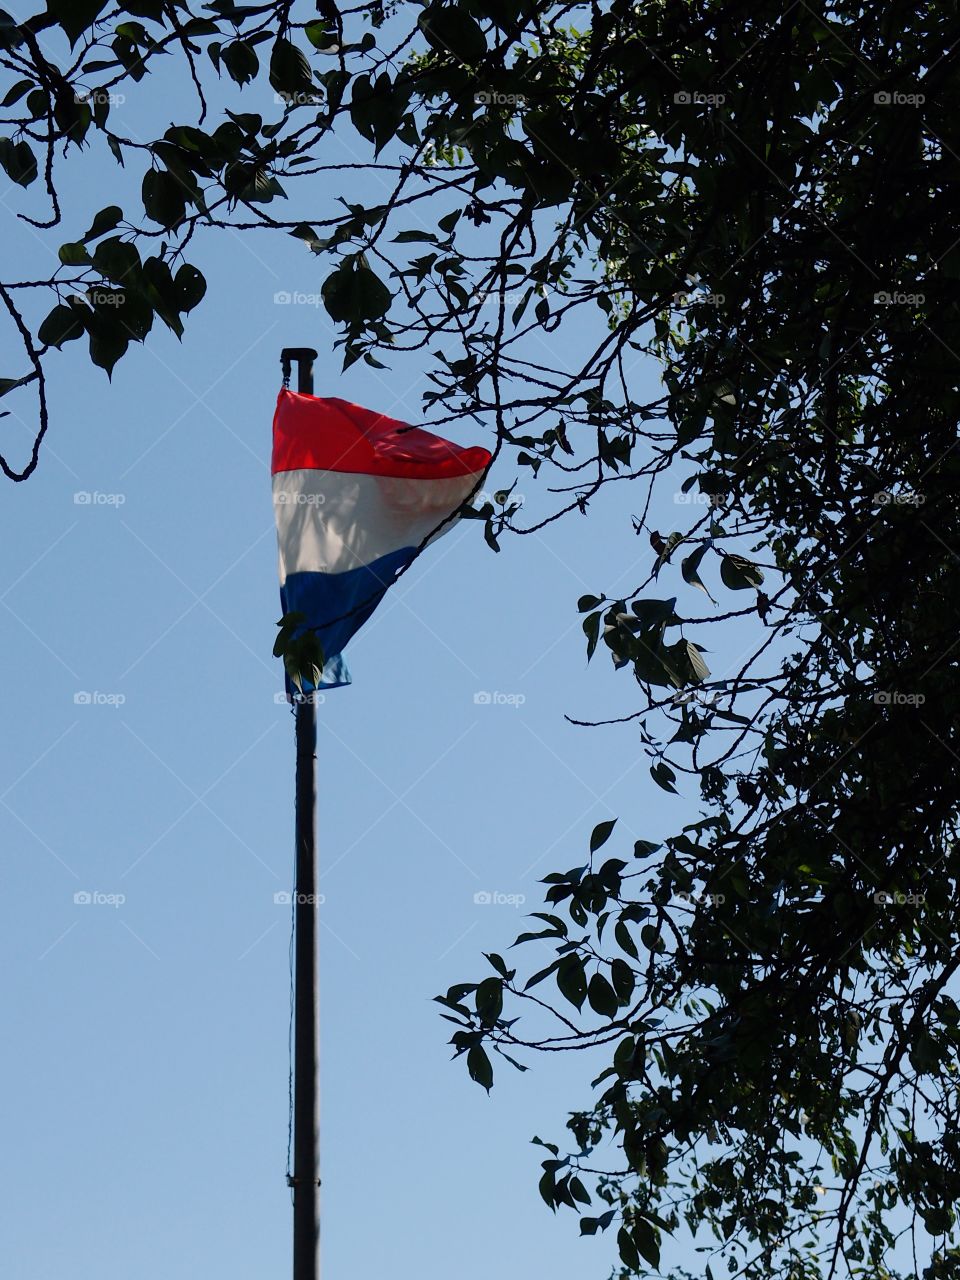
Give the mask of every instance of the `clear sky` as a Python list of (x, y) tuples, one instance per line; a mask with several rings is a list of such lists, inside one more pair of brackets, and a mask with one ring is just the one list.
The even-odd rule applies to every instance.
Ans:
[[(380, 373), (358, 365), (342, 376), (329, 319), (314, 302), (327, 267), (287, 237), (201, 236), (192, 254), (211, 286), (181, 345), (160, 329), (118, 365), (111, 385), (76, 342), (51, 362), (51, 429), (38, 474), (0, 492), (0, 639), (4, 660), (0, 785), (4, 1061), (0, 1247), (8, 1280), (199, 1277), (250, 1280), (288, 1274), (291, 1219), (286, 1160), (289, 909), (274, 899), (292, 886), (293, 724), (271, 649), (279, 610), (269, 477), (270, 426), (283, 344), (319, 347), (317, 390), (418, 422), (425, 365), (411, 357)], [(580, 862), (594, 824), (620, 814), (610, 852), (626, 854), (635, 838), (656, 838), (699, 816), (695, 796), (670, 800), (652, 783), (636, 729), (577, 730), (562, 717), (622, 714), (640, 705), (630, 673), (614, 674), (602, 654), (587, 668), (576, 600), (583, 592), (628, 592), (650, 571), (651, 549), (629, 526), (640, 499), (624, 491), (537, 537), (505, 539), (501, 556), (490, 553), (476, 524), (458, 526), (406, 575), (348, 651), (355, 685), (329, 694), (319, 713), (324, 1261), (332, 1280), (378, 1280), (396, 1274), (421, 1280), (605, 1276), (613, 1259), (613, 1239), (580, 1240), (573, 1213), (553, 1219), (536, 1192), (540, 1157), (530, 1138), (561, 1139), (567, 1111), (589, 1104), (596, 1061), (553, 1054), (522, 1076), (503, 1065), (489, 1099), (451, 1056), (434, 994), (489, 972), (481, 952), (506, 949), (540, 901), (539, 877)], [(20, 193), (2, 192), (5, 251), (21, 259), (25, 278), (117, 195), (115, 166), (96, 151), (68, 174), (63, 233), (42, 239), (13, 219)], [(0, 440), (15, 459), (34, 429), (30, 395), (5, 398)], [(690, 512), (665, 496), (658, 527), (683, 527)], [(24, 372), (10, 332), (4, 331), (2, 376)], [(675, 573), (670, 587), (697, 613), (706, 600)], [(655, 369), (634, 368), (636, 398), (654, 388)], [(337, 194), (317, 183), (317, 208)], [(480, 428), (458, 443), (491, 443)], [(554, 346), (551, 363), (574, 358)], [(496, 482), (515, 478), (507, 460)]]

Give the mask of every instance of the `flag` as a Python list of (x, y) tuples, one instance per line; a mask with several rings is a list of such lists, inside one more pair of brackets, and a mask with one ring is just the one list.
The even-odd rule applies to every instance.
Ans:
[[(273, 498), (278, 535), (281, 604), (283, 614), (302, 613), (306, 619), (302, 627), (316, 629), (325, 658), (320, 687), (333, 687), (351, 682), (342, 651), (425, 541), (438, 535), (438, 526), (460, 507), (478, 483), (492, 456), (482, 447), (463, 448), (426, 431), (340, 399), (315, 397), (282, 389), (278, 397), (273, 430)], [(453, 527), (450, 520), (439, 533)]]

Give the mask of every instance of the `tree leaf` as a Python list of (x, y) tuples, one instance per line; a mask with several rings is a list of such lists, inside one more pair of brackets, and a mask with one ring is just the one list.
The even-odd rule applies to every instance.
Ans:
[(56, 305), (40, 325), (37, 335), (39, 342), (44, 345), (49, 345), (60, 348), (64, 342), (75, 340), (84, 334), (84, 326), (77, 309), (64, 305)]
[(587, 981), (583, 961), (578, 955), (570, 953), (562, 958), (557, 970), (557, 986), (563, 996), (580, 1010), (587, 995)]
[(689, 556), (683, 559), (681, 565), (682, 576), (686, 582), (697, 587), (706, 594), (712, 603), (716, 604), (716, 602), (703, 582), (699, 574), (699, 567), (704, 555), (710, 546), (710, 542), (705, 542)]
[(111, 205), (97, 212), (89, 229), (82, 238), (84, 243), (97, 238), (114, 229), (119, 224), (123, 217), (122, 209), (115, 205)]
[(588, 986), (588, 1000), (591, 1007), (596, 1013), (602, 1016), (612, 1018), (616, 1016), (619, 1008), (619, 1001), (613, 988), (607, 980), (601, 974), (597, 973), (591, 977)]
[(591, 854), (597, 851), (607, 840), (611, 834), (616, 824), (617, 818), (603, 821), (596, 825), (591, 835), (590, 842), (590, 850)]
[(470, 1077), (479, 1084), (489, 1093), (492, 1087), (493, 1079), (493, 1070), (488, 1056), (482, 1045), (475, 1045), (469, 1049), (467, 1057), (467, 1066)]
[(468, 13), (460, 7), (433, 4), (418, 18), (418, 25), (432, 47), (442, 54), (449, 54), (464, 63), (471, 65), (483, 58), (487, 51), (486, 40), (480, 27)]
[(722, 556), (720, 569), (721, 579), (728, 588), (734, 590), (739, 590), (759, 587), (764, 582), (764, 575), (756, 565), (742, 556), (731, 553), (727, 553)]

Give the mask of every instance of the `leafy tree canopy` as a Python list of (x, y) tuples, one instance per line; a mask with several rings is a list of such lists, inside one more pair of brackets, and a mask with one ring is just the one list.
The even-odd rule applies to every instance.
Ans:
[[(651, 542), (649, 574), (626, 599), (597, 592), (579, 600), (588, 655), (607, 654), (623, 672), (625, 709), (658, 787), (699, 799), (700, 816), (664, 842), (623, 847), (612, 818), (595, 829), (582, 865), (547, 876), (546, 907), (526, 937), (556, 952), (535, 974), (491, 953), (486, 977), (453, 986), (441, 1000), (472, 1078), (489, 1089), (498, 1054), (526, 1066), (537, 1051), (589, 1049), (609, 1062), (543, 1161), (542, 1197), (579, 1214), (583, 1233), (615, 1232), (625, 1273), (651, 1274), (668, 1236), (687, 1229), (708, 1253), (704, 1273), (760, 1278), (960, 1276), (955, 1208), (960, 1186), (956, 765), (960, 758), (957, 424), (960, 399), (959, 21), (954, 3), (662, 0), (598, 3), (333, 4), (54, 0), (24, 21), (0, 11), (1, 167), (23, 194), (25, 219), (57, 246), (60, 266), (47, 281), (4, 280), (0, 297), (21, 342), (0, 393), (39, 393), (38, 438), (27, 461), (0, 465), (16, 481), (33, 472), (46, 426), (45, 368), (58, 347), (80, 339), (107, 372), (159, 320), (177, 333), (205, 291), (191, 241), (210, 228), (294, 235), (325, 262), (324, 306), (340, 328), (344, 362), (383, 363), (424, 347), (433, 361), (425, 407), (437, 422), (479, 418), (495, 431), (497, 451), (553, 501), (535, 521), (506, 490), (476, 512), (491, 546), (565, 516), (581, 520), (603, 487), (628, 481), (637, 495), (635, 531)], [(108, 204), (87, 228), (74, 225), (57, 192), (63, 157), (102, 145), (142, 184), (133, 205)], [(111, 94), (143, 92), (167, 54), (190, 73), (194, 96), (161, 138), (137, 140), (116, 127)], [(755, 641), (736, 669), (717, 677), (707, 668), (705, 636), (732, 620)], [(679, 481), (694, 514), (664, 534), (646, 518), (654, 493)], [(576, 334), (578, 366), (552, 366), (542, 339)], [(634, 390), (641, 357), (659, 366), (660, 395), (643, 403)], [(357, 166), (382, 180), (378, 203), (348, 198)], [(369, 157), (353, 166), (329, 159), (335, 129)], [(257, 110), (214, 108), (229, 84)], [(685, 584), (699, 589), (700, 613), (677, 608)]]

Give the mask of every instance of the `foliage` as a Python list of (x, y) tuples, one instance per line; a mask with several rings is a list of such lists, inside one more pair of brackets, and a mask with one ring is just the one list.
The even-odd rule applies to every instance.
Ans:
[[(0, 284), (29, 368), (0, 387), (38, 386), (41, 432), (18, 480), (34, 470), (46, 421), (43, 369), (52, 349), (82, 337), (106, 371), (160, 319), (176, 332), (203, 294), (203, 277), (183, 256), (201, 228), (290, 233), (329, 264), (323, 302), (341, 328), (344, 363), (383, 361), (426, 346), (435, 356), (425, 407), (441, 421), (483, 419), (515, 464), (558, 500), (531, 524), (509, 491), (478, 510), (489, 545), (585, 514), (602, 488), (627, 480), (638, 495), (635, 530), (651, 542), (649, 575), (629, 597), (580, 599), (588, 656), (609, 652), (638, 701), (630, 711), (655, 784), (672, 794), (699, 787), (702, 815), (662, 843), (623, 848), (611, 820), (594, 830), (586, 865), (552, 874), (532, 937), (556, 948), (550, 965), (527, 977), (491, 953), (491, 974), (441, 997), (471, 1077), (490, 1089), (495, 1056), (570, 1049), (606, 1050), (596, 1101), (570, 1118), (569, 1153), (546, 1143), (541, 1195), (578, 1213), (583, 1233), (615, 1232), (626, 1273), (655, 1270), (663, 1238), (686, 1224), (719, 1267), (752, 1279), (960, 1275), (954, 1204), (960, 1192), (956, 891), (958, 722), (957, 424), (959, 404), (958, 19), (953, 5), (835, 1), (822, 13), (812, 6), (689, 0), (534, 5), (512, 0), (419, 6), (181, 3), (55, 0), (23, 23), (0, 12), (0, 62), (9, 78), (0, 162), (12, 184), (45, 190), (49, 216), (29, 219), (43, 235), (67, 236), (50, 280)], [(143, 174), (138, 208), (105, 207), (88, 231), (62, 226), (55, 174), (60, 155), (98, 141)], [(114, 130), (109, 94), (143, 80), (169, 52), (189, 68), (197, 111), (150, 142)], [(355, 133), (385, 191), (379, 204), (325, 198), (319, 175), (354, 171), (324, 158), (332, 130)], [(710, 674), (703, 634), (736, 618), (756, 639), (733, 675)], [(274, 93), (274, 116), (231, 110), (213, 127), (205, 87), (217, 74), (248, 94)], [(665, 536), (648, 524), (651, 495), (680, 476), (695, 517)], [(579, 368), (549, 366), (538, 340), (565, 330), (578, 334)], [(639, 404), (632, 389), (643, 357), (660, 362), (663, 394)], [(53, 308), (34, 333), (18, 300), (40, 293)], [(702, 615), (678, 612), (674, 583), (698, 589)]]

